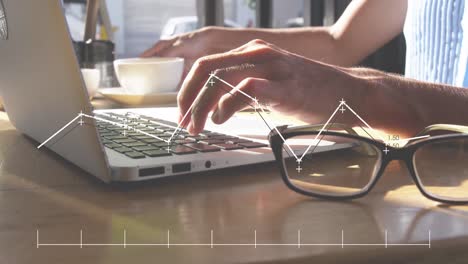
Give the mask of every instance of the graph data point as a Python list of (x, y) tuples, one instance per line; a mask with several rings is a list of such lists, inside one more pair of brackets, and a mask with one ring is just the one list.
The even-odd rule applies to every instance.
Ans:
[(387, 145), (383, 151), (387, 156), (388, 152), (390, 152), (390, 151), (387, 147)]
[(300, 173), (301, 173), (302, 169), (303, 170), (301, 166), (298, 166), (296, 169), (297, 172)]

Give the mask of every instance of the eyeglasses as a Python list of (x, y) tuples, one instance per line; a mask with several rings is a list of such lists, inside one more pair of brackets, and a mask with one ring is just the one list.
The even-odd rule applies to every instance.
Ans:
[[(373, 139), (367, 131), (367, 136), (362, 136), (362, 131), (339, 124), (334, 124), (322, 129), (324, 125), (295, 127), (278, 127), (272, 130), (269, 136), (270, 145), (273, 151), (284, 181), (289, 188), (301, 194), (318, 198), (337, 200), (341, 200), (358, 198), (368, 194), (382, 175), (387, 165), (394, 160), (402, 160), (406, 165), (414, 182), (424, 196), (435, 201), (452, 204), (459, 204), (468, 203), (468, 127), (455, 125), (432, 125), (420, 132), (417, 137), (409, 141), (404, 146), (399, 147), (396, 140), (384, 142)], [(434, 133), (439, 134), (434, 136), (428, 136)], [(441, 131), (446, 134), (440, 135)]]

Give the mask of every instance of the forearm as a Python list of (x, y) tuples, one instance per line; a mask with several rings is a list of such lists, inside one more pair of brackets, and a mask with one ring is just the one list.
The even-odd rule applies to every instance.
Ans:
[(253, 39), (261, 39), (278, 46), (293, 53), (315, 60), (335, 65), (346, 66), (350, 66), (359, 62), (348, 56), (348, 54), (342, 52), (337, 47), (342, 46), (338, 42), (330, 33), (330, 27), (307, 27), (305, 28), (266, 29), (222, 29), (230, 31), (231, 34), (223, 34), (232, 36), (232, 41), (238, 41), (240, 45)]
[(263, 39), (293, 53), (315, 60), (339, 66), (351, 66), (356, 64), (396, 36), (402, 32), (406, 14), (407, 0), (353, 0), (336, 23), (329, 27), (313, 27), (278, 29), (229, 29), (233, 34), (219, 34), (219, 39), (232, 35), (232, 42), (241, 45), (253, 39)]
[(366, 90), (365, 100), (359, 107), (366, 119), (377, 128), (382, 129), (388, 132), (400, 134), (408, 136), (416, 134), (425, 127), (433, 124), (442, 123), (468, 125), (468, 115), (464, 114), (468, 105), (468, 90), (466, 89), (446, 85), (422, 82), (400, 76), (367, 69), (351, 69), (352, 73)]

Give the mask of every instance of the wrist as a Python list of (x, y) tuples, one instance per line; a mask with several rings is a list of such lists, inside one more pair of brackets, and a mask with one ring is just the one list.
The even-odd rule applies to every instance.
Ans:
[(359, 109), (362, 113), (362, 117), (374, 128), (384, 130), (389, 133), (399, 134), (403, 136), (408, 136), (412, 135), (420, 129), (423, 118), (421, 114), (412, 102), (408, 97), (408, 92), (409, 86), (401, 76), (394, 75), (371, 69), (358, 69), (355, 70), (355, 76), (362, 89), (361, 103)]

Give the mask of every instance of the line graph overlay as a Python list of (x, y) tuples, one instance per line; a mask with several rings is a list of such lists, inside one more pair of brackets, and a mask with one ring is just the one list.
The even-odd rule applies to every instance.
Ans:
[[(278, 129), (277, 125), (273, 126), (275, 130), (281, 138), (287, 147), (290, 152), (296, 159), (297, 161), (298, 159), (298, 158), (294, 151), (292, 149), (289, 144), (286, 144), (286, 140), (285, 139)], [(263, 108), (260, 108), (263, 113), (264, 115), (265, 113), (265, 112)], [(267, 120), (263, 119), (265, 122), (266, 124), (266, 121)]]
[(68, 127), (71, 125), (82, 116), (82, 113), (81, 113), (76, 116), (76, 117), (71, 120), (65, 125), (48, 138), (42, 143), (36, 148), (39, 149), (46, 144), (55, 137)]
[[(319, 133), (315, 136), (314, 142), (315, 142), (325, 129), (336, 114), (340, 108), (344, 103), (343, 101), (340, 103), (332, 114), (321, 129), (320, 129)], [(308, 146), (304, 152), (299, 159), (296, 160), (300, 163), (304, 157), (313, 145), (313, 143), (309, 145)], [(285, 141), (283, 142), (286, 144), (287, 144)]]
[[(390, 141), (385, 139), (373, 128), (353, 109), (348, 105), (344, 99), (342, 99), (334, 111), (330, 116), (327, 121), (320, 130), (312, 142), (316, 142), (316, 141), (320, 136), (337, 113), (340, 109), (343, 114), (344, 110), (339, 108), (344, 106), (351, 111), (351, 113), (361, 121), (365, 126), (376, 134), (381, 141), (388, 145)], [(207, 81), (208, 84), (211, 80), (211, 78), (215, 78), (231, 88), (233, 92), (234, 91), (238, 91), (242, 95), (251, 100), (255, 105), (254, 109), (262, 118), (267, 126), (270, 127), (265, 119), (258, 111), (257, 108), (260, 104), (258, 100), (245, 92), (240, 90), (235, 86), (226, 81), (212, 73)], [(282, 140), (284, 144), (293, 155), (296, 159), (296, 161), (300, 164), (303, 158), (314, 145), (314, 143), (311, 143), (302, 154), (301, 157), (298, 157), (287, 142), (275, 125), (274, 127), (275, 131), (276, 131)], [(401, 139), (392, 142), (408, 141), (410, 140), (421, 139), (430, 137), (430, 135), (423, 136), (409, 138)], [(261, 111), (265, 114), (264, 109), (260, 107)], [(194, 101), (191, 107), (192, 108), (196, 101)]]
[(210, 230), (210, 242), (204, 243), (170, 243), (170, 230), (167, 231), (167, 243), (129, 243), (127, 240), (127, 231), (123, 229), (123, 241), (120, 243), (85, 243), (83, 240), (83, 230), (80, 230), (80, 240), (76, 243), (40, 243), (40, 232), (38, 228), (36, 231), (36, 248), (38, 249), (42, 247), (76, 247), (81, 249), (85, 247), (120, 247), (124, 248), (133, 247), (161, 247), (165, 248), (176, 247), (207, 247), (211, 248), (218, 247), (251, 247), (255, 248), (260, 247), (294, 247), (299, 249), (302, 247), (314, 247), (318, 246), (325, 247), (341, 247), (341, 248), (353, 246), (378, 247), (382, 247), (386, 248), (398, 246), (401, 247), (426, 247), (431, 248), (431, 231), (428, 229), (428, 238), (427, 242), (415, 243), (388, 243), (388, 231), (385, 229), (384, 242), (368, 243), (344, 243), (344, 230), (342, 230), (340, 240), (342, 241), (335, 243), (302, 243), (301, 231), (297, 229), (297, 243), (257, 243), (257, 233), (254, 229), (253, 239), (253, 243), (215, 243), (213, 239), (214, 230)]
[(164, 139), (151, 134), (140, 130), (126, 124), (120, 124), (120, 123), (108, 120), (98, 117), (85, 114), (81, 114), (85, 117), (91, 118), (96, 120), (119, 126), (126, 129), (131, 130), (136, 132), (165, 142), (170, 142)]
[[(395, 140), (386, 140), (373, 128), (352, 108), (348, 105), (344, 99), (342, 99), (331, 115), (315, 137), (315, 139), (307, 147), (300, 157), (298, 157), (291, 147), (286, 141), (284, 137), (278, 129), (276, 125), (272, 127), (278, 134), (289, 151), (295, 158), (300, 170), (300, 164), (305, 156), (314, 145), (317, 140), (325, 130), (338, 111), (345, 112), (344, 106), (369, 129), (375, 132), (379, 139), (387, 145), (391, 142), (395, 143), (396, 142), (406, 141), (431, 137), (428, 135), (415, 137)], [(47, 139), (37, 147), (39, 149), (45, 145), (51, 140), (72, 124), (77, 120), (80, 119), (79, 125), (83, 124), (82, 118), (84, 117), (97, 120), (131, 130), (164, 142), (168, 143), (168, 147), (171, 143), (173, 138), (183, 129), (182, 125), (196, 103), (195, 99), (180, 121), (168, 140), (159, 137), (127, 125), (126, 122), (122, 123), (116, 122), (92, 115), (81, 112), (74, 118)], [(229, 93), (236, 92), (253, 102), (252, 104), (248, 103), (246, 104), (252, 107), (261, 118), (267, 127), (271, 128), (267, 121), (261, 113), (265, 114), (265, 111), (258, 100), (240, 89), (212, 73), (211, 73), (204, 86), (205, 88), (209, 83), (213, 84), (213, 78), (218, 80), (230, 88)], [(386, 155), (390, 150), (386, 148), (384, 151)]]
[[(347, 104), (345, 103), (347, 102), (342, 101), (342, 102), (356, 117), (363, 123), (372, 131), (376, 132), (376, 130), (374, 129), (359, 115)], [(387, 142), (384, 138), (383, 139), (379, 133), (376, 133), (379, 138), (384, 142)]]
[[(107, 123), (113, 125), (117, 126), (140, 133), (147, 136), (163, 141), (169, 144), (170, 144), (170, 140), (164, 140), (164, 139), (146, 132), (135, 128), (131, 126), (127, 125), (125, 121), (122, 123), (112, 121), (92, 115), (85, 114), (81, 112), (74, 118), (56, 132), (37, 147), (37, 149), (39, 149), (45, 145), (51, 140), (57, 136), (64, 130), (68, 127), (72, 125), (75, 121), (84, 117), (88, 118)], [(83, 123), (80, 119), (80, 125), (84, 124)]]
[(258, 100), (255, 98), (251, 96), (244, 92), (245, 91), (240, 90), (236, 87), (224, 80), (220, 78), (213, 74), (209, 75), (219, 80), (223, 83), (227, 85), (233, 89), (234, 90), (240, 93), (250, 99), (256, 104), (258, 104)]
[[(191, 114), (191, 111), (195, 104), (196, 100), (194, 100), (194, 101), (189, 108), (182, 118), (179, 122), (177, 127), (174, 131), (171, 136), (168, 140), (168, 142), (171, 142), (172, 139), (177, 132), (178, 131), (180, 130), (183, 123), (187, 117), (190, 112)], [(205, 88), (211, 79), (211, 77), (207, 79), (207, 80), (203, 86)]]

